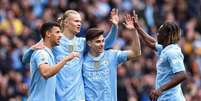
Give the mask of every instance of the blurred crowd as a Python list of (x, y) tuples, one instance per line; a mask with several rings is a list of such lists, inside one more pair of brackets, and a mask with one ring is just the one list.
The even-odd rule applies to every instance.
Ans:
[[(39, 31), (41, 24), (48, 21), (54, 21), (63, 14), (66, 10), (71, 9), (79, 11), (83, 18), (81, 30), (77, 35), (83, 38), (87, 29), (91, 27), (102, 27), (107, 33), (111, 26), (111, 22), (109, 20), (109, 15), (112, 8), (118, 8), (121, 21), (119, 24), (119, 28), (118, 37), (113, 48), (123, 50), (129, 48), (131, 43), (132, 33), (122, 26), (123, 20), (123, 15), (127, 13), (131, 13), (134, 9), (138, 15), (140, 24), (148, 33), (154, 37), (156, 37), (157, 29), (161, 24), (167, 21), (176, 22), (182, 29), (180, 42), (179, 43), (183, 51), (186, 70), (189, 76), (182, 84), (183, 92), (187, 101), (200, 101), (201, 97), (201, 0), (0, 0), (0, 101), (26, 101), (28, 93), (28, 88), (30, 81), (29, 64), (23, 64), (21, 60), (24, 53), (28, 48), (40, 40)], [(156, 60), (155, 52), (150, 49), (141, 41), (142, 55), (137, 61), (130, 61), (119, 66), (118, 71), (118, 101), (149, 101), (149, 91), (154, 88), (156, 72), (155, 64)]]

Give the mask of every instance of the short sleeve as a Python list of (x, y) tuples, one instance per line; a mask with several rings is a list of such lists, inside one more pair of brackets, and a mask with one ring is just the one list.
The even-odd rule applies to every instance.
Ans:
[(40, 66), (38, 65), (44, 64), (48, 64), (48, 57), (49, 57), (47, 52), (44, 50), (40, 50), (36, 52), (35, 58), (37, 66), (38, 67)]
[(119, 64), (124, 62), (127, 61), (128, 57), (128, 51), (116, 51), (117, 57), (117, 63)]
[(170, 65), (170, 66), (172, 69), (173, 73), (176, 73), (181, 71), (185, 71), (185, 67), (183, 61), (184, 58), (182, 53), (181, 52), (181, 51), (176, 50), (178, 51), (174, 50), (176, 51), (171, 51), (167, 52), (168, 61)]
[(157, 41), (155, 44), (156, 51), (160, 53), (163, 49), (163, 47), (160, 43), (159, 45)]

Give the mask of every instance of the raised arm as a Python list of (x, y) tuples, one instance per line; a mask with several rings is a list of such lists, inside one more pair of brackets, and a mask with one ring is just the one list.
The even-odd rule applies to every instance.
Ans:
[(131, 47), (133, 48), (130, 50), (128, 50), (128, 59), (137, 59), (141, 54), (141, 48), (139, 38), (137, 31), (134, 26), (133, 21), (133, 16), (132, 18), (130, 14), (126, 14), (124, 17), (125, 21), (125, 23), (123, 23), (125, 27), (129, 30), (133, 32), (132, 45)]
[(112, 48), (113, 44), (115, 41), (117, 37), (118, 29), (119, 18), (118, 14), (118, 10), (113, 8), (111, 12), (111, 17), (110, 21), (112, 22), (112, 26), (109, 33), (107, 35), (105, 39), (105, 49), (107, 49)]
[(141, 38), (146, 44), (147, 46), (153, 49), (155, 49), (156, 40), (144, 31), (142, 27), (141, 28), (138, 22), (138, 17), (136, 13), (134, 12), (136, 11), (133, 11), (134, 19), (134, 25), (137, 31)]
[(34, 50), (38, 49), (42, 49), (46, 46), (44, 46), (42, 40), (40, 40), (40, 41), (28, 49), (24, 54), (22, 58), (22, 62), (25, 64), (30, 62), (31, 56), (34, 51)]
[(77, 52), (73, 52), (71, 53), (67, 56), (62, 59), (64, 60), (62, 60), (56, 64), (51, 67), (49, 64), (43, 64), (39, 65), (39, 70), (42, 76), (46, 79), (48, 79), (48, 78), (53, 76), (57, 73), (58, 73), (61, 68), (64, 67), (65, 63), (73, 59), (74, 58), (79, 56), (79, 53)]

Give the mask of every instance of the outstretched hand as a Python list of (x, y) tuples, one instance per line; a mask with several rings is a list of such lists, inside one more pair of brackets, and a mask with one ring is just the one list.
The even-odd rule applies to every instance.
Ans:
[(133, 16), (129, 15), (131, 14), (126, 14), (124, 17), (125, 23), (122, 24), (126, 27), (126, 28), (130, 30), (135, 29), (140, 29), (140, 26), (138, 22), (138, 16), (135, 12), (135, 10), (133, 10)]
[(138, 20), (138, 16), (135, 12), (135, 10), (133, 10), (133, 23), (136, 29), (139, 29), (140, 27)]
[(119, 20), (118, 9), (113, 8), (111, 12), (110, 18), (111, 16), (110, 20), (114, 25), (118, 26)]
[(122, 24), (128, 29), (131, 30), (135, 29), (134, 24), (133, 18), (130, 14), (126, 14), (124, 17), (125, 23)]

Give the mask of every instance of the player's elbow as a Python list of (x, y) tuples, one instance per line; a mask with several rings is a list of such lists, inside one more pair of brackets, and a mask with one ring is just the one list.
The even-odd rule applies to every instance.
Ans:
[(136, 53), (134, 58), (139, 58), (141, 55), (141, 50), (138, 50)]
[(148, 46), (148, 47), (152, 49), (155, 49), (155, 43), (153, 42), (146, 45)]
[(138, 59), (141, 55), (141, 50), (136, 50), (138, 51), (134, 52), (131, 54), (129, 59), (134, 60)]
[(181, 82), (187, 79), (188, 77), (187, 73), (183, 71), (181, 72), (180, 72), (176, 74), (177, 76), (176, 75), (177, 80)]
[(40, 74), (44, 77), (43, 78), (47, 80), (47, 79), (51, 77), (49, 73), (47, 72), (43, 73)]
[(185, 72), (183, 72), (182, 81), (186, 80), (188, 77), (187, 73)]
[(144, 41), (146, 45), (147, 46), (152, 49), (155, 49), (156, 40), (154, 38), (150, 38), (150, 41), (149, 39), (145, 39)]
[(43, 78), (46, 79), (50, 78), (51, 76), (51, 72), (49, 68), (47, 69), (40, 70), (40, 72)]

